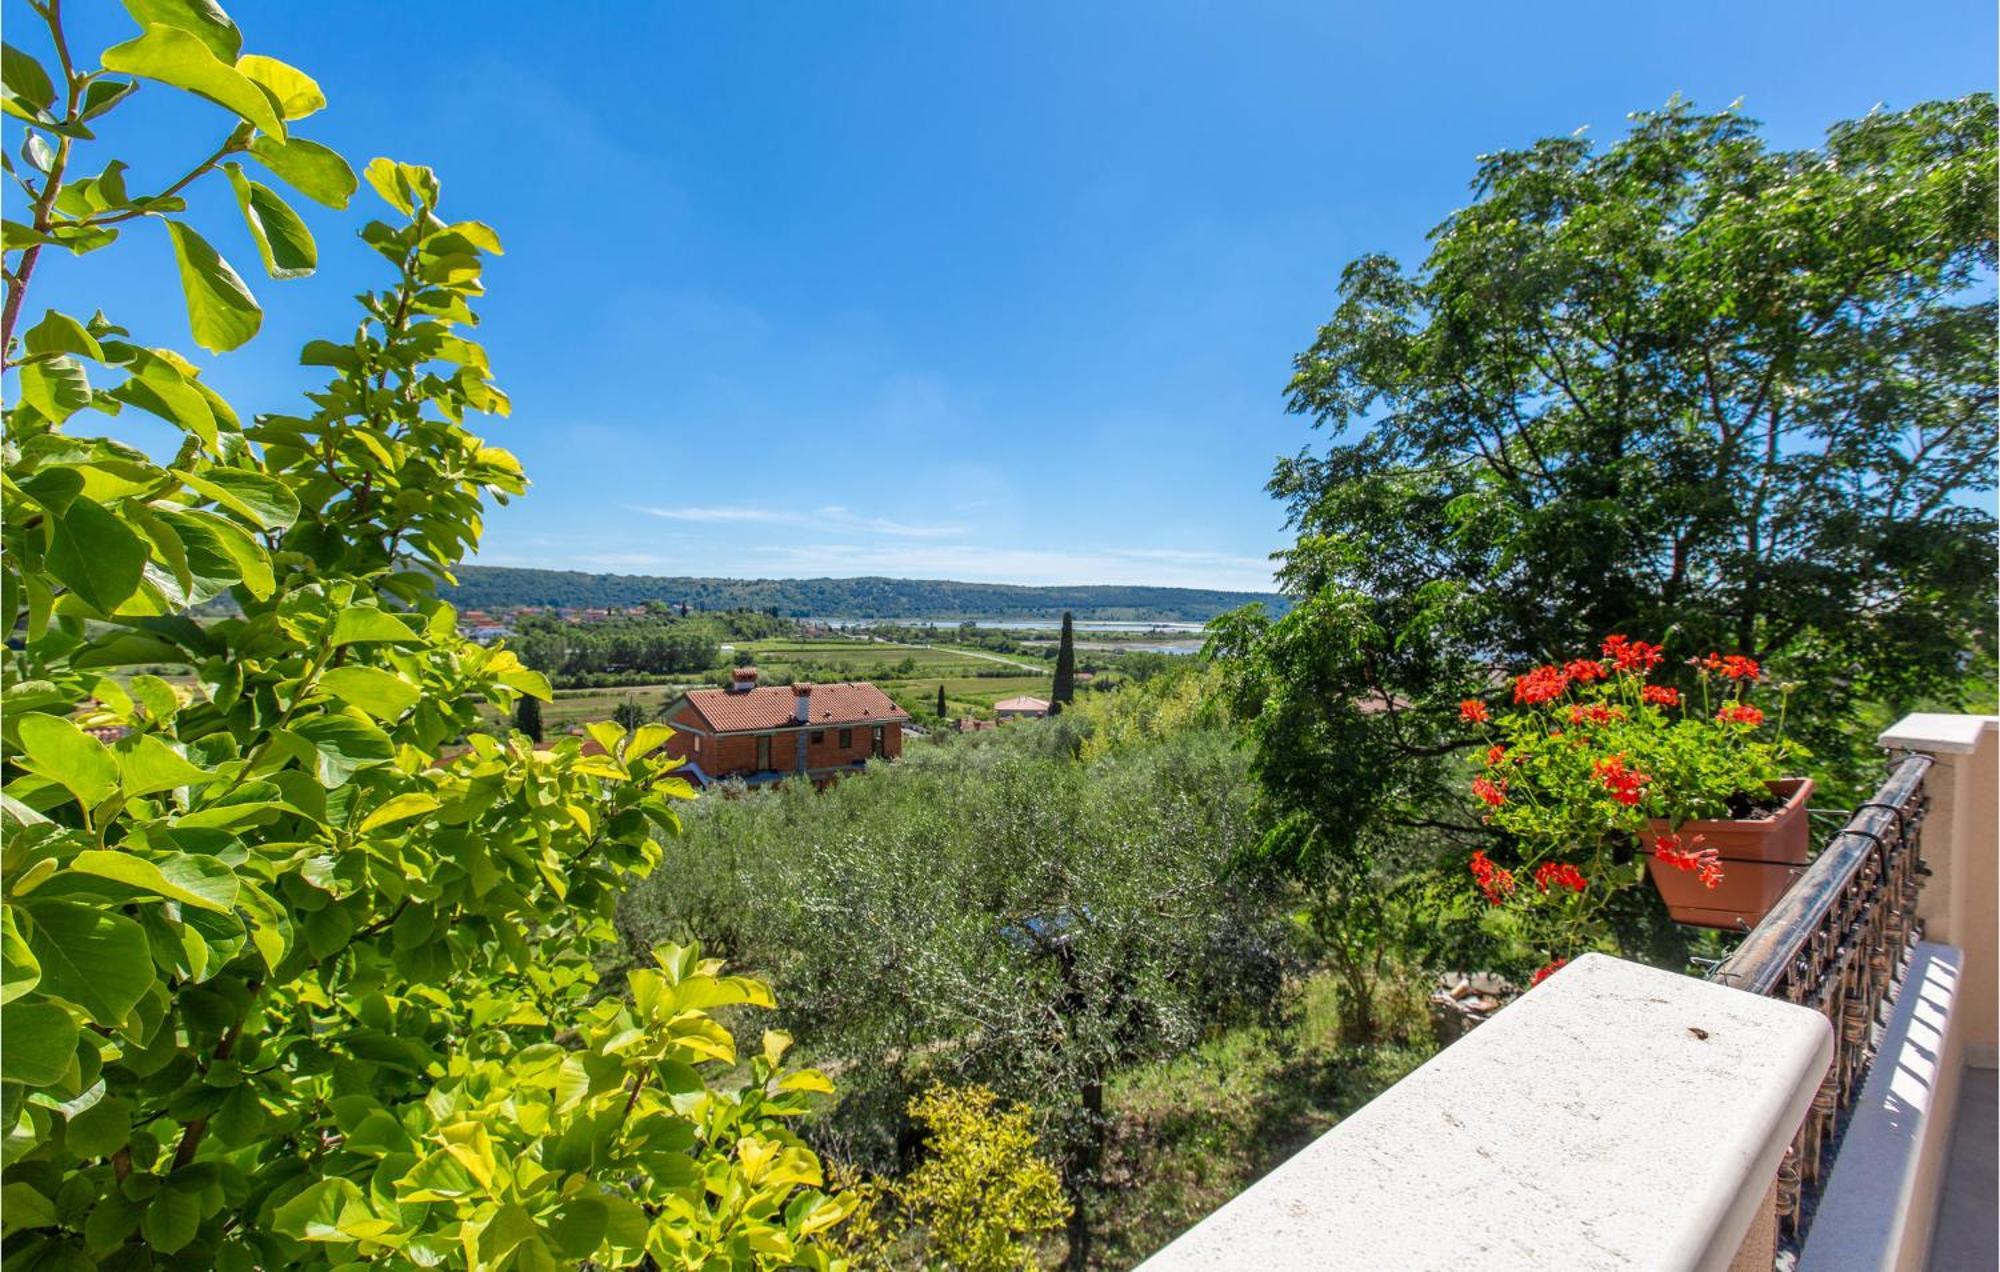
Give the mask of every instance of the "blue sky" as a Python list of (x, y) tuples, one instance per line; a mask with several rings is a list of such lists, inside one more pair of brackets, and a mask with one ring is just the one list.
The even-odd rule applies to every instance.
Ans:
[[(1275, 458), (1315, 439), (1282, 405), (1290, 359), (1328, 314), (1340, 266), (1369, 250), (1419, 256), (1426, 230), (1463, 201), (1476, 154), (1587, 126), (1601, 140), (1676, 91), (1716, 107), (1740, 96), (1776, 145), (1810, 145), (1835, 118), (1992, 87), (1995, 14), (1990, 0), (1926, 3), (1436, 4), (535, 4), (501, 0), (305, 3), (225, 0), (252, 50), (290, 60), (318, 78), (332, 105), (298, 130), (362, 162), (380, 153), (438, 168), (448, 217), (491, 222), (509, 249), (490, 269), (481, 335), (516, 411), (488, 431), (525, 460), (533, 491), (491, 516), (481, 562), (633, 573), (789, 576), (878, 574), (1038, 583), (1116, 582), (1260, 588), (1288, 535), (1263, 487)], [(193, 213), (267, 306), (264, 333), (206, 372), (241, 410), (287, 410), (316, 375), (293, 364), (300, 342), (352, 329), (348, 296), (378, 277), (352, 232), (379, 207), (365, 191), (346, 215), (297, 201), (321, 242), (320, 274), (284, 284), (265, 279), (223, 184), (214, 182)], [(28, 305), (100, 305), (150, 343), (190, 347), (163, 231), (149, 225), (95, 258), (47, 260)], [(150, 89), (121, 112), (124, 150), (198, 158), (224, 129), (218, 113)], [(79, 45), (94, 50), (134, 30), (116, 4), (78, 0)], [(29, 43), (30, 13), (8, 0), (9, 41)], [(173, 177), (162, 160), (135, 166), (132, 185)]]

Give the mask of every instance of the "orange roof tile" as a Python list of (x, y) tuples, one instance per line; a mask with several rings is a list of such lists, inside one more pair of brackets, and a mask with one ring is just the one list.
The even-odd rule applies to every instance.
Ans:
[[(795, 724), (794, 694), (790, 685), (776, 685), (738, 692), (720, 689), (691, 690), (685, 697), (716, 732), (725, 733), (777, 728)], [(910, 717), (876, 686), (861, 681), (813, 685), (810, 696), (810, 723), (815, 726), (845, 726), (907, 721)]]

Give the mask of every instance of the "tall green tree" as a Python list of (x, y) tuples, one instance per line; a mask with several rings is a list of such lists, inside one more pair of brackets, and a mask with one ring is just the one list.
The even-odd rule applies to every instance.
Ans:
[(948, 714), (948, 710), (944, 686), (941, 681), (938, 687), (936, 702), (936, 715), (943, 720)]
[(1240, 692), (1258, 707), (1259, 772), (1319, 843), (1338, 849), (1387, 824), (1479, 833), (1457, 810), (1458, 700), (1492, 691), (1498, 668), (1588, 651), (1613, 631), (1667, 641), (1672, 654), (1741, 650), (1799, 685), (1789, 718), (1833, 775), (1854, 774), (1870, 751), (1865, 711), (1951, 697), (1972, 660), (1991, 656), (1996, 522), (1981, 498), (1994, 488), (1995, 102), (1983, 94), (1837, 123), (1817, 149), (1772, 150), (1738, 111), (1702, 112), (1681, 101), (1634, 117), (1629, 134), (1602, 150), (1573, 135), (1481, 158), (1470, 205), (1440, 223), (1420, 269), (1371, 255), (1346, 267), (1334, 315), (1296, 362), (1290, 406), (1336, 436), (1329, 448), (1281, 461), (1271, 485), (1299, 529), (1280, 576), (1296, 607), (1276, 624), (1246, 610), (1220, 625), (1218, 647), (1239, 654)]
[(1075, 657), (1074, 646), (1073, 618), (1071, 612), (1065, 611), (1063, 615), (1060, 639), (1054, 672), (1051, 705), (1051, 714), (1059, 712), (1061, 708), (1074, 700)]
[[(768, 1034), (744, 1087), (708, 1088), (704, 1067), (737, 1068), (734, 1042), (708, 1008), (772, 1006), (770, 991), (681, 946), (651, 950), (620, 995), (595, 993), (595, 962), (619, 888), (651, 867), (686, 785), (653, 752), (667, 731), (597, 728), (598, 755), (570, 741), (545, 754), (480, 730), (479, 709), (550, 691), (511, 651), (466, 641), (434, 589), (477, 544), (485, 508), (525, 489), (519, 464), (466, 423), (507, 409), (472, 330), (485, 260), (501, 243), (485, 223), (445, 220), (436, 173), (383, 158), (362, 174), (388, 215), (359, 229), (386, 276), (301, 357), (329, 377), (290, 414), (239, 415), (185, 356), (98, 315), (28, 314), (29, 291), (67, 256), (106, 249), (147, 219), (174, 256), (195, 343), (221, 353), (255, 336), (263, 308), (189, 213), (202, 188), (226, 184), (271, 278), (310, 271), (314, 239), (270, 180), (339, 210), (360, 184), (342, 157), (304, 135), (325, 99), (305, 72), (258, 52), (211, 0), (133, 0), (134, 35), (85, 62), (57, 0), (10, 8), (0, 104), (24, 138), (6, 169), (26, 197), (4, 231), (4, 498), (0, 498), (0, 829), (0, 1110), (5, 1116), (5, 1261), (22, 1267), (607, 1266), (822, 1265), (811, 1234), (843, 1210), (818, 1190), (819, 1165), (785, 1125), (824, 1077), (779, 1071), (786, 1038)], [(144, 95), (191, 93), (159, 119), (208, 121), (186, 154), (105, 154), (142, 79)], [(160, 458), (89, 431), (93, 420), (126, 407), (163, 418), (181, 440)], [(189, 610), (227, 593), (230, 616), (196, 622)], [(179, 683), (146, 672), (155, 663), (191, 669)], [(179, 141), (154, 123), (134, 135)]]

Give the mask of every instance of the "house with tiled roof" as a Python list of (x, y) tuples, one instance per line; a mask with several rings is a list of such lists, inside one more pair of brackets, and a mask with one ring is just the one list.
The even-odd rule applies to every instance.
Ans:
[(863, 768), (870, 759), (892, 759), (901, 754), (902, 726), (911, 718), (880, 689), (866, 682), (759, 686), (756, 667), (736, 668), (729, 688), (688, 691), (668, 707), (664, 716), (675, 732), (666, 745), (667, 753), (688, 762), (682, 772), (698, 785), (733, 777), (754, 783), (772, 782), (796, 774), (818, 781)]
[(995, 711), (998, 718), (1003, 720), (1017, 718), (1040, 718), (1049, 715), (1050, 701), (1032, 696), (1018, 696), (999, 700), (995, 704)]

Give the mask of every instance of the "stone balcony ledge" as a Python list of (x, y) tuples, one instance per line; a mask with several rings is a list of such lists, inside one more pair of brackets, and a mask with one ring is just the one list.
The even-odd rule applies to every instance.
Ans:
[(1192, 1272), (1196, 1269), (1496, 1269), (1728, 1268), (1763, 1209), (1767, 1188), (1832, 1056), (1832, 1029), (1817, 1011), (1594, 953), (1577, 960), (1335, 1128), (1143, 1265), (1150, 1272)]

